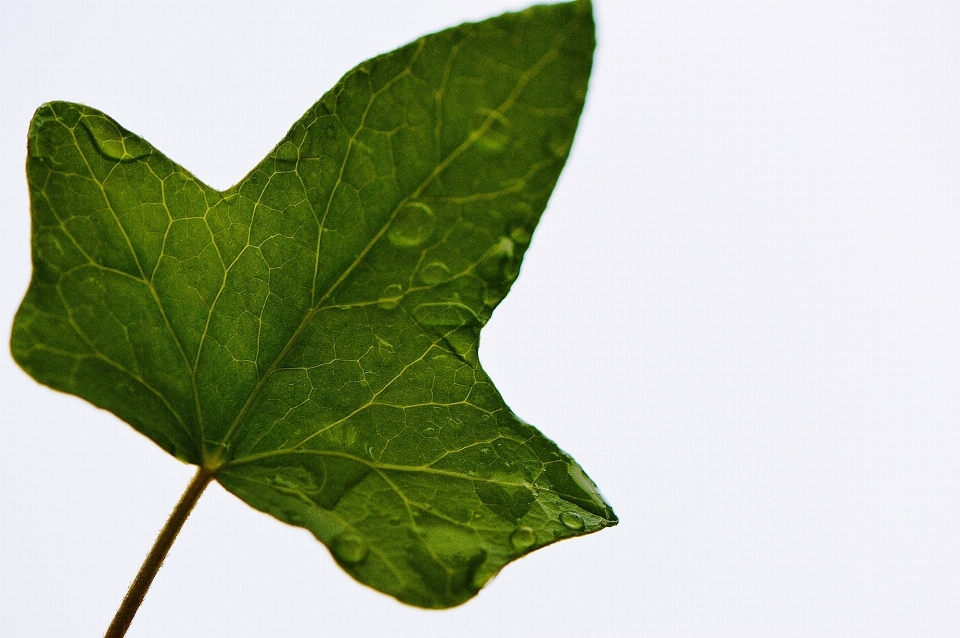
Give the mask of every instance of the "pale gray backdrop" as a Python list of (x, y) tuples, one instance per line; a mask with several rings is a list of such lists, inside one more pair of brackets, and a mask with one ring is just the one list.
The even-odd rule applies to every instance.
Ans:
[[(303, 636), (960, 636), (960, 79), (960, 3), (658, 3), (596, 0), (600, 47), (579, 138), (514, 289), (483, 334), (482, 361), (513, 408), (580, 460), (622, 517), (620, 527), (544, 549), (505, 569), (473, 602), (444, 613), (407, 608), (352, 581), (309, 534), (259, 514), (215, 486), (208, 490), (180, 536), (129, 633), (130, 637)], [(228, 187), (264, 156), (302, 112), (357, 62), (443, 27), (525, 6), (518, 0), (355, 2), (4, 2), (0, 19), (1, 332), (5, 335), (29, 278), (29, 215), (23, 168), (26, 130), (34, 107), (56, 98), (101, 108), (213, 186)], [(113, 416), (35, 384), (0, 355), (0, 633), (4, 636), (100, 636), (191, 472)]]

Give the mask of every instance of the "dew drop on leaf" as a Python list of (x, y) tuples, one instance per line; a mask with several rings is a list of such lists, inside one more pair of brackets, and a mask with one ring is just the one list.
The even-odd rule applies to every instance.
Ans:
[(363, 539), (356, 535), (351, 533), (345, 533), (339, 537), (334, 541), (332, 550), (337, 559), (343, 564), (354, 565), (363, 561), (369, 553), (369, 548), (367, 544)]
[(31, 128), (31, 133), (28, 138), (28, 153), (30, 157), (39, 159), (45, 164), (49, 165), (53, 164), (52, 157), (56, 152), (56, 145), (54, 141), (64, 126), (53, 119), (41, 119), (37, 118)]
[(486, 306), (491, 307), (495, 306), (501, 301), (502, 301), (505, 295), (501, 291), (497, 290), (488, 290), (484, 295), (483, 301)]
[(443, 281), (449, 277), (450, 271), (446, 264), (438, 261), (434, 261), (427, 264), (421, 269), (419, 275), (421, 280), (428, 285), (434, 285)]
[(119, 126), (105, 116), (87, 116), (82, 119), (83, 126), (88, 131), (95, 146), (103, 155), (109, 159), (125, 162), (142, 158), (150, 154), (150, 148), (143, 140), (131, 135), (125, 135)]
[(480, 323), (471, 309), (457, 302), (441, 302), (439, 303), (426, 303), (418, 305), (413, 312), (415, 318), (424, 325), (439, 327), (455, 327)]
[(537, 221), (529, 221), (533, 213), (533, 208), (529, 203), (522, 201), (516, 203), (511, 207), (510, 216), (515, 219), (522, 220), (528, 220), (528, 223), (535, 225)]
[(511, 544), (518, 550), (526, 549), (532, 546), (536, 542), (536, 537), (532, 529), (528, 527), (521, 527), (512, 533), (510, 537)]
[(450, 349), (450, 351), (456, 354), (463, 360), (468, 362), (475, 355), (478, 340), (475, 332), (469, 329), (458, 329), (449, 333), (445, 336), (443, 341)]
[(505, 280), (511, 282), (517, 279), (519, 275), (519, 262), (514, 260), (509, 260), (504, 265), (504, 276)]
[(277, 160), (285, 162), (296, 162), (299, 158), (299, 149), (292, 141), (286, 140), (276, 151), (275, 156)]
[(384, 288), (378, 301), (378, 305), (380, 308), (390, 310), (396, 308), (399, 304), (403, 290), (399, 284), (391, 284)]
[(489, 123), (484, 122), (486, 128), (482, 130), (475, 144), (482, 150), (490, 152), (497, 152), (502, 150), (506, 145), (509, 140), (509, 119), (502, 114), (496, 111), (486, 111), (482, 113), (484, 120), (489, 119)]
[(428, 206), (420, 202), (410, 202), (403, 206), (394, 219), (388, 232), (388, 238), (393, 245), (404, 248), (415, 247), (424, 243), (432, 235), (436, 222), (435, 212)]
[(560, 522), (567, 527), (574, 530), (580, 530), (584, 528), (584, 521), (576, 512), (566, 512), (566, 511), (560, 514)]
[(379, 336), (376, 336), (376, 340), (378, 349), (384, 352), (391, 353), (395, 351), (393, 344)]
[(522, 226), (518, 226), (511, 231), (510, 238), (514, 241), (519, 244), (525, 245), (530, 243), (532, 236), (531, 231), (527, 228)]
[(514, 263), (514, 253), (515, 245), (513, 240), (508, 237), (501, 237), (498, 242), (487, 251), (477, 265), (477, 274), (484, 279), (491, 282), (513, 281), (519, 272), (519, 263)]
[(61, 243), (55, 236), (45, 235), (38, 238), (35, 246), (45, 260), (52, 264), (56, 264), (62, 261), (65, 254), (66, 254)]
[(555, 157), (563, 157), (568, 154), (572, 144), (572, 136), (561, 130), (553, 130), (547, 139), (547, 148)]

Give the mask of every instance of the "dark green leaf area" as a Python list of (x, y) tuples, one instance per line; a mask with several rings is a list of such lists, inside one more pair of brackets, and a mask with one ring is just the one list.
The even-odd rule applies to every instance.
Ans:
[[(286, 522), (306, 527), (329, 546), (338, 563), (357, 578), (405, 602), (427, 607), (448, 607), (468, 600), (508, 562), (547, 544), (615, 524), (617, 519), (575, 462), (504, 408), (485, 418), (473, 418), (473, 433), (464, 435), (470, 412), (439, 404), (429, 409), (371, 410), (371, 420), (357, 419), (352, 426), (330, 429), (327, 443), (319, 441), (285, 452), (266, 454), (254, 461), (225, 466), (218, 477), (223, 485), (246, 501)], [(568, 473), (559, 486), (547, 468), (557, 465)], [(530, 446), (530, 435), (541, 440)]]
[(180, 459), (214, 470), (218, 481), (249, 504), (315, 534), (356, 579), (408, 603), (442, 608), (466, 601), (508, 562), (546, 544), (613, 525), (617, 518), (578, 465), (539, 432), (514, 416), (482, 369), (477, 355), (480, 331), (518, 276), (521, 260), (566, 159), (585, 97), (594, 43), (589, 2), (541, 7), (434, 34), (356, 67), (303, 116), (265, 159), (232, 189), (218, 193), (100, 111), (60, 101), (39, 108), (30, 126), (27, 169), (32, 201), (34, 276), (14, 324), (12, 351), (19, 364), (39, 381), (110, 410)]

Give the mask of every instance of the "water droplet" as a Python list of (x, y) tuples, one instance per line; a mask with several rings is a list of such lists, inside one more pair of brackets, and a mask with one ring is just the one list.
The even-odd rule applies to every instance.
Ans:
[(446, 264), (438, 261), (427, 263), (420, 271), (420, 278), (426, 285), (435, 285), (447, 279), (450, 275), (450, 271)]
[(383, 309), (391, 310), (398, 306), (403, 294), (403, 288), (398, 284), (392, 284), (385, 287), (378, 302), (378, 306)]
[(475, 329), (467, 328), (459, 328), (447, 334), (444, 338), (444, 342), (450, 349), (455, 354), (469, 363), (474, 359), (478, 343), (478, 337)]
[(275, 158), (278, 160), (288, 162), (295, 162), (299, 160), (299, 148), (291, 141), (287, 140), (278, 148), (275, 154)]
[(275, 486), (283, 490), (290, 490), (305, 493), (312, 493), (318, 490), (314, 477), (309, 471), (302, 467), (298, 466), (283, 466), (274, 468), (273, 473), (269, 480)]
[(574, 530), (582, 530), (584, 527), (584, 521), (576, 512), (561, 512), (560, 519), (561, 523), (567, 527)]
[(303, 516), (298, 512), (291, 510), (285, 512), (287, 521), (292, 524), (301, 526), (305, 526), (305, 520)]
[(66, 252), (60, 241), (54, 236), (47, 234), (36, 236), (35, 244), (44, 261), (51, 265), (55, 265), (59, 266), (63, 262)]
[(91, 136), (94, 144), (103, 155), (110, 159), (125, 162), (131, 161), (145, 157), (150, 154), (151, 148), (144, 140), (124, 130), (106, 116), (87, 116), (81, 120), (84, 126)]
[(491, 307), (496, 306), (505, 296), (502, 291), (498, 290), (487, 290), (484, 295), (484, 299), (483, 301), (486, 306)]
[(532, 236), (531, 231), (527, 228), (522, 226), (518, 226), (511, 231), (510, 238), (518, 244), (526, 245), (530, 243)]
[(360, 537), (351, 533), (345, 533), (337, 538), (334, 542), (332, 550), (337, 559), (342, 563), (348, 565), (354, 565), (363, 561), (369, 553), (369, 548), (366, 542)]
[(415, 318), (423, 325), (438, 327), (452, 327), (468, 325), (480, 325), (480, 320), (472, 310), (463, 304), (452, 302), (443, 302), (439, 303), (427, 303), (418, 305), (413, 312)]
[(393, 353), (395, 350), (392, 344), (379, 336), (376, 336), (376, 340), (378, 349), (386, 352)]
[(555, 157), (563, 157), (568, 154), (572, 144), (572, 137), (561, 131), (554, 130), (547, 139), (547, 148)]
[(491, 251), (494, 254), (499, 254), (511, 258), (514, 256), (514, 250), (515, 244), (509, 237), (501, 237), (497, 244), (493, 248)]
[(492, 282), (511, 281), (516, 278), (519, 270), (519, 264), (513, 262), (515, 244), (513, 240), (508, 237), (501, 237), (498, 242), (483, 255), (476, 267), (477, 273), (486, 280)]
[(528, 527), (521, 527), (512, 533), (510, 537), (511, 544), (517, 549), (520, 550), (526, 549), (532, 546), (536, 540), (536, 536), (532, 529)]
[(486, 584), (496, 575), (498, 570), (495, 565), (485, 563), (478, 568), (471, 582), (472, 587), (478, 590)]
[(529, 220), (533, 214), (533, 207), (528, 203), (523, 201), (519, 201), (510, 206), (510, 210), (509, 214), (512, 218), (520, 220)]
[(325, 94), (321, 99), (320, 103), (325, 109), (327, 114), (335, 112), (336, 108), (336, 103), (337, 99), (335, 93), (331, 91)]
[(493, 152), (501, 151), (505, 147), (509, 140), (509, 119), (502, 114), (496, 111), (479, 111), (485, 120), (481, 126), (485, 126), (476, 141), (477, 147), (484, 151)]
[(509, 260), (504, 265), (503, 274), (505, 280), (511, 282), (516, 280), (519, 274), (520, 265), (519, 261)]
[(57, 150), (57, 138), (62, 136), (65, 129), (64, 125), (52, 117), (42, 117), (38, 114), (31, 123), (28, 138), (28, 154), (32, 157), (40, 159), (49, 165), (52, 163), (51, 158)]
[[(600, 516), (611, 519), (616, 517), (613, 512), (600, 493), (598, 488), (588, 476), (583, 471), (579, 465), (571, 461), (567, 467), (567, 473), (583, 491), (584, 495), (588, 496), (597, 509), (587, 508), (588, 510)], [(578, 503), (582, 508), (583, 504)]]
[(409, 202), (402, 207), (394, 219), (388, 232), (388, 239), (397, 247), (415, 247), (421, 245), (430, 237), (433, 232), (436, 221), (436, 216), (431, 208), (421, 202)]

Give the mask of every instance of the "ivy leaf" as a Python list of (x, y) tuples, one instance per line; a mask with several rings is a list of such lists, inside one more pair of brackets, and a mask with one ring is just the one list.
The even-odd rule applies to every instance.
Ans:
[(179, 459), (211, 470), (223, 486), (253, 507), (312, 532), (354, 578), (409, 604), (440, 608), (464, 603), (508, 562), (552, 542), (617, 524), (616, 516), (578, 464), (506, 406), (478, 361), (479, 332), (514, 281), (535, 227), (567, 157), (585, 97), (595, 42), (589, 2), (538, 7), (431, 35), (357, 66), (301, 118), (266, 158), (237, 185), (223, 192), (212, 189), (103, 113), (82, 105), (56, 101), (39, 108), (30, 126), (27, 170), (32, 203), (34, 277), (13, 325), (12, 350), (15, 360), (38, 381), (109, 410)]

